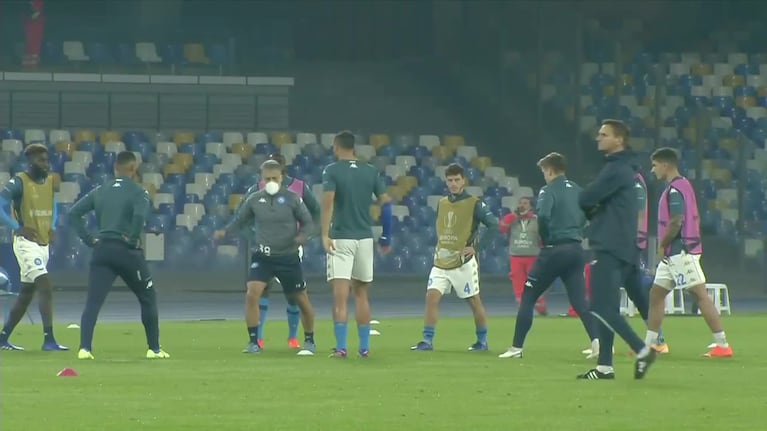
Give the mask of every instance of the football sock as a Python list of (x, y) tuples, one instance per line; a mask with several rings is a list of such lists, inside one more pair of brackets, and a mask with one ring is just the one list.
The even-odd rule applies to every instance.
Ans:
[(347, 346), (347, 322), (334, 322), (334, 332), (336, 340), (336, 350), (346, 350)]
[(427, 342), (428, 343), (432, 345), (435, 334), (435, 327), (433, 326), (424, 326), (423, 333), (423, 341)]
[(358, 325), (359, 346), (359, 350), (370, 350), (370, 345), (369, 341), (370, 339), (370, 327), (369, 323), (364, 325)]
[(288, 305), (287, 310), (287, 314), (289, 333), (289, 339), (296, 338), (297, 336), (300, 319), (300, 313), (299, 309), (297, 305)]

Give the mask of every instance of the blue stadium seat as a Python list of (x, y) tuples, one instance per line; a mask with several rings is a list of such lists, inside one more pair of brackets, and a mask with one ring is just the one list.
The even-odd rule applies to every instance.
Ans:
[[(117, 53), (116, 57), (119, 63), (125, 65), (136, 65), (141, 63), (136, 55), (135, 50), (135, 46), (132, 44), (122, 43), (117, 44)], [(124, 139), (123, 142), (127, 143)]]
[(114, 64), (115, 61), (108, 47), (104, 43), (98, 42), (90, 42), (85, 44), (85, 49), (86, 53), (89, 57), (91, 62), (98, 64)]
[(178, 45), (174, 44), (164, 44), (159, 46), (159, 56), (161, 57), (164, 64), (177, 65), (183, 65), (187, 63), (184, 59), (182, 47)]
[(233, 64), (233, 60), (229, 53), (228, 48), (223, 44), (211, 44), (206, 48), (206, 52), (211, 63), (211, 64), (221, 66), (227, 66)]

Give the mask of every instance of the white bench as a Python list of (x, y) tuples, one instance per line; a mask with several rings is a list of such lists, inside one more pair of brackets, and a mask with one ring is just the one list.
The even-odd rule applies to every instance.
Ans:
[[(722, 283), (707, 283), (706, 286), (707, 293), (712, 300), (719, 314), (725, 313), (731, 315), (731, 308), (727, 285)], [(684, 314), (686, 309), (683, 289), (675, 288), (666, 298), (665, 310), (666, 314)]]

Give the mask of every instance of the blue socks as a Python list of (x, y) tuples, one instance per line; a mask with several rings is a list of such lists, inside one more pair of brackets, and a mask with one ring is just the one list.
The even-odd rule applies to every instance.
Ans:
[(483, 328), (477, 328), (476, 331), (477, 340), (479, 343), (486, 344), (487, 342), (487, 335), (488, 331), (486, 327), (481, 327)]
[(366, 351), (370, 349), (370, 342), (369, 344), (370, 336), (370, 327), (369, 323), (364, 325), (358, 325), (359, 345), (359, 351)]
[(289, 331), (289, 339), (297, 338), (297, 335), (300, 318), (300, 311), (297, 305), (288, 305), (287, 310), (287, 315)]
[(267, 314), (269, 307), (269, 298), (261, 297), (259, 301), (259, 307), (260, 313), (258, 331), (257, 335), (258, 339), (263, 339), (263, 330), (267, 316)]
[(336, 340), (336, 350), (347, 350), (347, 322), (334, 322), (334, 332)]
[(435, 327), (431, 326), (424, 326), (423, 333), (423, 341), (424, 341), (430, 344), (433, 344), (433, 340), (435, 335)]

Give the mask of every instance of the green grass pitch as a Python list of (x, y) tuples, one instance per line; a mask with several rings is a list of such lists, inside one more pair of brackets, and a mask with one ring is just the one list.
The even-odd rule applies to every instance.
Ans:
[[(285, 345), (285, 322), (268, 322), (265, 351), (259, 356), (239, 353), (248, 340), (241, 322), (165, 322), (161, 324), (163, 346), (172, 356), (170, 360), (147, 360), (141, 323), (101, 323), (96, 330), (94, 361), (77, 361), (75, 352), (40, 352), (40, 326), (21, 325), (11, 340), (29, 349), (25, 352), (0, 352), (0, 429), (30, 431), (223, 430), (335, 430), (564, 430), (615, 431), (648, 430), (764, 430), (767, 416), (767, 345), (764, 338), (767, 316), (743, 315), (723, 319), (736, 356), (730, 359), (701, 358), (711, 338), (701, 318), (666, 318), (665, 328), (671, 352), (657, 361), (644, 381), (633, 381), (633, 360), (622, 342), (616, 343), (616, 381), (577, 381), (574, 376), (594, 365), (579, 352), (589, 346), (578, 319), (537, 318), (527, 341), (524, 360), (496, 358), (512, 340), (513, 318), (495, 318), (490, 321), (490, 352), (474, 353), (465, 351), (474, 338), (471, 318), (444, 319), (438, 324), (434, 352), (411, 352), (408, 347), (419, 340), (422, 322), (415, 319), (389, 319), (375, 327), (383, 334), (373, 337), (370, 359), (329, 360), (327, 353), (333, 344), (331, 321), (320, 321), (317, 326), (318, 355), (300, 358)], [(59, 341), (75, 349), (80, 331), (57, 327)], [(55, 377), (65, 366), (75, 368), (79, 377)], [(356, 350), (356, 328), (349, 327), (350, 352)], [(644, 334), (642, 322), (635, 317), (631, 323)]]

